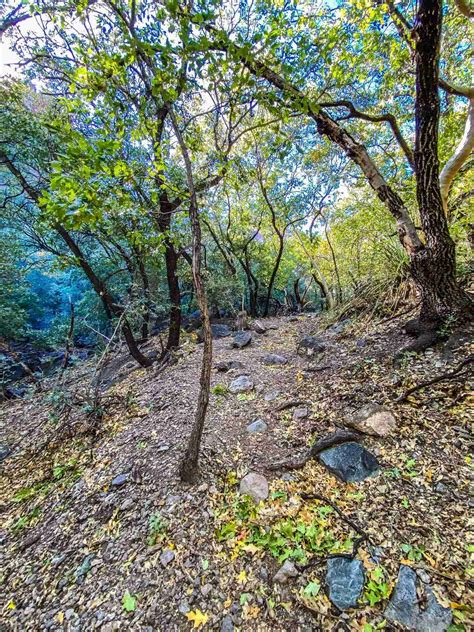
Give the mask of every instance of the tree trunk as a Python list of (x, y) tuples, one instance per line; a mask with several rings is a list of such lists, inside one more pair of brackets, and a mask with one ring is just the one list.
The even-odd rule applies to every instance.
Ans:
[(170, 235), (171, 217), (172, 210), (168, 208), (166, 200), (162, 200), (160, 204), (160, 215), (158, 221), (158, 226), (164, 238), (166, 271), (169, 297), (170, 302), (169, 317), (170, 322), (166, 347), (166, 351), (178, 348), (180, 340), (181, 320), (181, 295), (177, 271), (178, 265), (178, 256)]
[(278, 231), (279, 246), (277, 255), (269, 283), (263, 314), (264, 318), (268, 316), (270, 302), (274, 284), (279, 268), (283, 254), (284, 250), (284, 239), (282, 234)]
[(438, 139), (439, 115), (440, 111), (438, 90), (439, 78), (439, 55), (442, 21), (442, 0), (420, 0), (414, 28), (415, 37), (416, 87), (415, 118), (416, 122), (415, 165), (417, 192), (417, 199), (422, 227), (426, 241), (425, 246), (411, 254), (411, 269), (413, 277), (420, 288), (422, 301), (420, 320), (421, 325), (433, 329), (447, 317), (454, 315), (469, 304), (469, 299), (459, 286), (456, 279), (455, 250), (454, 242), (450, 237), (446, 215), (444, 211), (439, 178)]
[(194, 482), (198, 476), (198, 463), (200, 447), (209, 400), (210, 385), (212, 362), (212, 333), (207, 302), (206, 290), (201, 271), (202, 253), (202, 239), (196, 191), (194, 184), (190, 157), (173, 112), (169, 111), (175, 133), (179, 143), (185, 164), (188, 186), (190, 194), (189, 213), (193, 237), (192, 241), (193, 279), (198, 304), (201, 312), (203, 337), (204, 340), (200, 379), (200, 387), (194, 423), (188, 443), (187, 448), (180, 467), (180, 478), (186, 482)]

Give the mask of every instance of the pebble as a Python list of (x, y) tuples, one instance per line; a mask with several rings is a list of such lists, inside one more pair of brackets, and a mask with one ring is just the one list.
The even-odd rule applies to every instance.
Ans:
[(160, 562), (164, 568), (165, 567), (169, 565), (175, 558), (175, 552), (170, 549), (165, 549), (161, 554), (159, 558)]

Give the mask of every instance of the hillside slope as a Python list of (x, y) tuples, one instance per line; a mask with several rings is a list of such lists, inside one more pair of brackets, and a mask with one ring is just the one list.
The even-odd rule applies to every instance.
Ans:
[[(468, 341), (406, 358), (395, 368), (392, 357), (407, 343), (398, 320), (378, 324), (346, 323), (325, 329), (315, 316), (265, 320), (267, 330), (242, 349), (230, 349), (230, 337), (215, 340), (214, 363), (235, 361), (238, 368), (213, 372), (211, 401), (203, 443), (200, 486), (186, 487), (179, 482), (176, 471), (194, 416), (201, 350), (189, 336), (174, 362), (163, 369), (138, 369), (126, 357), (116, 356), (107, 368), (108, 387), (96, 401), (91, 394), (92, 363), (83, 364), (62, 377), (46, 380), (43, 392), (1, 404), (0, 435), (12, 451), (1, 464), (2, 552), (1, 630), (187, 630), (193, 628), (223, 630), (373, 629), (390, 619), (389, 627), (398, 625), (393, 614), (395, 587), (400, 565), (417, 570), (418, 595), (405, 614), (414, 617), (434, 616), (431, 629), (446, 629), (450, 620), (469, 628), (473, 581), (467, 538), (470, 511), (469, 488), (473, 478), (469, 449), (472, 443), (468, 374), (437, 383), (396, 402), (410, 386), (450, 371), (469, 356)], [(359, 441), (378, 461), (376, 474), (358, 482), (342, 482), (319, 461), (310, 459), (302, 469), (268, 469), (276, 463), (295, 461), (312, 441), (345, 426), (367, 404), (378, 404), (397, 421), (389, 437), (361, 435)], [(326, 572), (335, 555), (350, 562), (353, 553), (366, 585), (356, 597), (358, 607), (339, 610)], [(258, 506), (239, 493), (239, 482), (249, 472), (262, 474), (270, 484), (269, 496)], [(316, 332), (319, 348), (310, 358), (296, 354), (300, 338)], [(247, 375), (247, 390), (237, 395), (233, 381)], [(344, 594), (354, 589), (338, 575)], [(273, 577), (287, 558), (291, 560), (278, 578)], [(386, 610), (391, 592), (392, 614)]]

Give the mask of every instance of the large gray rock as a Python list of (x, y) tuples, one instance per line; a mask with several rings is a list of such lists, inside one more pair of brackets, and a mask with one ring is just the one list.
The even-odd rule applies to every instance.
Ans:
[[(216, 339), (230, 336), (232, 332), (229, 326), (224, 324), (219, 324), (211, 324), (211, 328), (212, 334), (213, 339)], [(203, 336), (203, 332), (202, 328), (198, 328), (196, 332), (197, 337), (199, 342), (203, 342), (204, 338)]]
[(322, 451), (319, 455), (319, 460), (336, 476), (345, 482), (358, 482), (376, 474), (379, 469), (379, 464), (375, 456), (358, 443), (354, 442), (350, 442)]
[(334, 605), (341, 610), (357, 607), (359, 599), (363, 590), (365, 579), (365, 574), (363, 564), (360, 560), (353, 560), (343, 557), (329, 558), (327, 565), (326, 580), (329, 598)]
[(246, 429), (249, 434), (261, 433), (266, 431), (268, 427), (264, 420), (260, 419), (257, 419), (248, 425)]
[(314, 336), (305, 336), (299, 340), (297, 347), (297, 354), (308, 357), (324, 352), (326, 348), (323, 342), (318, 338)]
[(262, 475), (255, 473), (249, 473), (240, 481), (240, 493), (251, 496), (257, 503), (264, 500), (268, 497), (269, 491), (268, 481)]
[(385, 437), (393, 434), (397, 427), (397, 422), (391, 411), (381, 406), (373, 404), (368, 404), (355, 413), (355, 414), (346, 420), (346, 425), (354, 428), (363, 433), (380, 437)]
[(425, 607), (421, 609), (417, 594), (417, 587), (418, 579), (414, 570), (408, 566), (401, 564), (397, 581), (384, 615), (389, 621), (402, 625), (417, 632), (445, 632), (452, 622), (452, 611), (439, 604), (430, 586), (425, 584), (426, 602)]
[(242, 362), (235, 360), (231, 360), (229, 361), (220, 361), (216, 363), (215, 367), (218, 372), (226, 372), (232, 369), (234, 369), (239, 370), (244, 368), (244, 364)]
[(229, 326), (225, 324), (211, 324), (211, 326), (212, 334), (213, 338), (217, 338), (226, 337), (231, 335), (231, 330)]
[(277, 354), (271, 353), (267, 353), (261, 358), (261, 362), (266, 365), (284, 365), (288, 363), (288, 359), (285, 357)]
[(261, 334), (265, 334), (267, 330), (266, 326), (260, 321), (259, 320), (255, 320), (254, 322), (253, 320), (251, 327), (256, 333)]
[(253, 390), (254, 384), (252, 380), (246, 375), (242, 375), (232, 381), (229, 387), (229, 391), (234, 394), (243, 393), (248, 392)]
[(233, 348), (237, 348), (241, 349), (249, 345), (252, 339), (252, 333), (249, 331), (240, 331), (235, 334), (231, 346)]
[(274, 582), (282, 584), (286, 583), (290, 579), (298, 576), (298, 572), (293, 562), (287, 559), (280, 568), (274, 576), (273, 579)]

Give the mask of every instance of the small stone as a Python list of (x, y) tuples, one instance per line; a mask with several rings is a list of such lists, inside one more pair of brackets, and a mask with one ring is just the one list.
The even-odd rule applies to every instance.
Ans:
[(366, 345), (367, 347), (367, 340), (365, 339), (358, 339), (356, 342), (357, 349), (358, 348), (364, 348)]
[(113, 479), (110, 486), (119, 487), (123, 485), (128, 481), (130, 476), (130, 472), (128, 472), (120, 474)]
[(285, 357), (277, 354), (271, 353), (267, 353), (261, 358), (261, 362), (265, 365), (284, 365), (288, 363), (288, 359)]
[(70, 608), (66, 610), (64, 614), (66, 619), (68, 621), (74, 616), (75, 612), (73, 609)]
[(268, 427), (266, 423), (262, 419), (258, 419), (250, 423), (246, 428), (248, 433), (252, 434), (264, 432), (266, 431)]
[(262, 322), (258, 320), (254, 320), (252, 323), (251, 327), (256, 333), (261, 334), (265, 334), (267, 330), (265, 326)]
[(0, 443), (0, 462), (4, 460), (9, 455), (11, 451), (9, 446), (8, 445), (4, 443)]
[(244, 364), (237, 360), (232, 360), (228, 361), (221, 361), (216, 363), (215, 367), (218, 372), (226, 372), (233, 369), (235, 370), (239, 370), (244, 368)]
[(234, 631), (234, 627), (232, 618), (230, 615), (226, 615), (222, 620), (220, 630), (220, 632), (232, 632)]
[(249, 345), (252, 340), (252, 333), (249, 331), (240, 331), (235, 334), (233, 340), (231, 344), (231, 348), (237, 348), (241, 349)]
[(286, 472), (280, 477), (286, 482), (290, 482), (295, 480), (295, 476), (290, 473)]
[(134, 501), (130, 498), (128, 498), (124, 500), (120, 506), (120, 510), (125, 512), (133, 508), (134, 505)]
[(358, 443), (354, 442), (349, 442), (344, 444), (325, 450), (319, 454), (319, 460), (336, 476), (344, 482), (358, 482), (376, 474), (379, 469), (379, 465), (375, 456)]
[(188, 613), (190, 610), (190, 606), (188, 602), (184, 601), (179, 604), (178, 609), (179, 613), (184, 615)]
[(165, 567), (168, 566), (175, 558), (175, 552), (170, 549), (165, 549), (161, 554), (159, 558), (160, 562), (164, 568)]
[(342, 557), (329, 558), (327, 565), (326, 582), (329, 593), (329, 598), (334, 605), (341, 610), (357, 607), (359, 599), (363, 590), (365, 580), (365, 576), (363, 564), (360, 560), (353, 560)]
[(63, 563), (66, 558), (66, 556), (67, 555), (63, 554), (52, 558), (51, 562), (51, 566), (56, 567)]
[(205, 597), (207, 597), (210, 593), (212, 590), (212, 585), (210, 584), (204, 584), (206, 585), (202, 586), (200, 590), (202, 595)]
[(444, 494), (443, 495), (449, 492), (449, 488), (442, 482), (438, 482), (435, 486), (435, 491), (440, 494)]
[(294, 421), (298, 421), (307, 418), (309, 414), (309, 411), (307, 407), (299, 407), (294, 410), (293, 415), (293, 419)]
[(229, 391), (234, 394), (242, 393), (252, 391), (254, 387), (253, 381), (246, 375), (242, 375), (232, 381), (229, 387)]
[(377, 405), (369, 404), (362, 408), (353, 416), (345, 421), (347, 425), (354, 428), (363, 433), (380, 437), (385, 437), (393, 434), (397, 427), (397, 422), (393, 414), (389, 410)]
[(299, 340), (297, 347), (297, 353), (302, 356), (311, 357), (312, 355), (322, 353), (326, 348), (323, 342), (319, 339), (313, 336), (305, 336)]
[(249, 473), (240, 481), (240, 493), (251, 496), (257, 503), (264, 500), (268, 497), (269, 491), (268, 482), (264, 476), (256, 473)]
[(268, 402), (273, 401), (278, 398), (278, 397), (280, 394), (280, 392), (275, 390), (274, 391), (270, 391), (264, 395), (264, 400)]
[(282, 584), (286, 583), (289, 579), (298, 576), (298, 572), (296, 568), (293, 563), (287, 559), (274, 576), (273, 579), (274, 582)]

